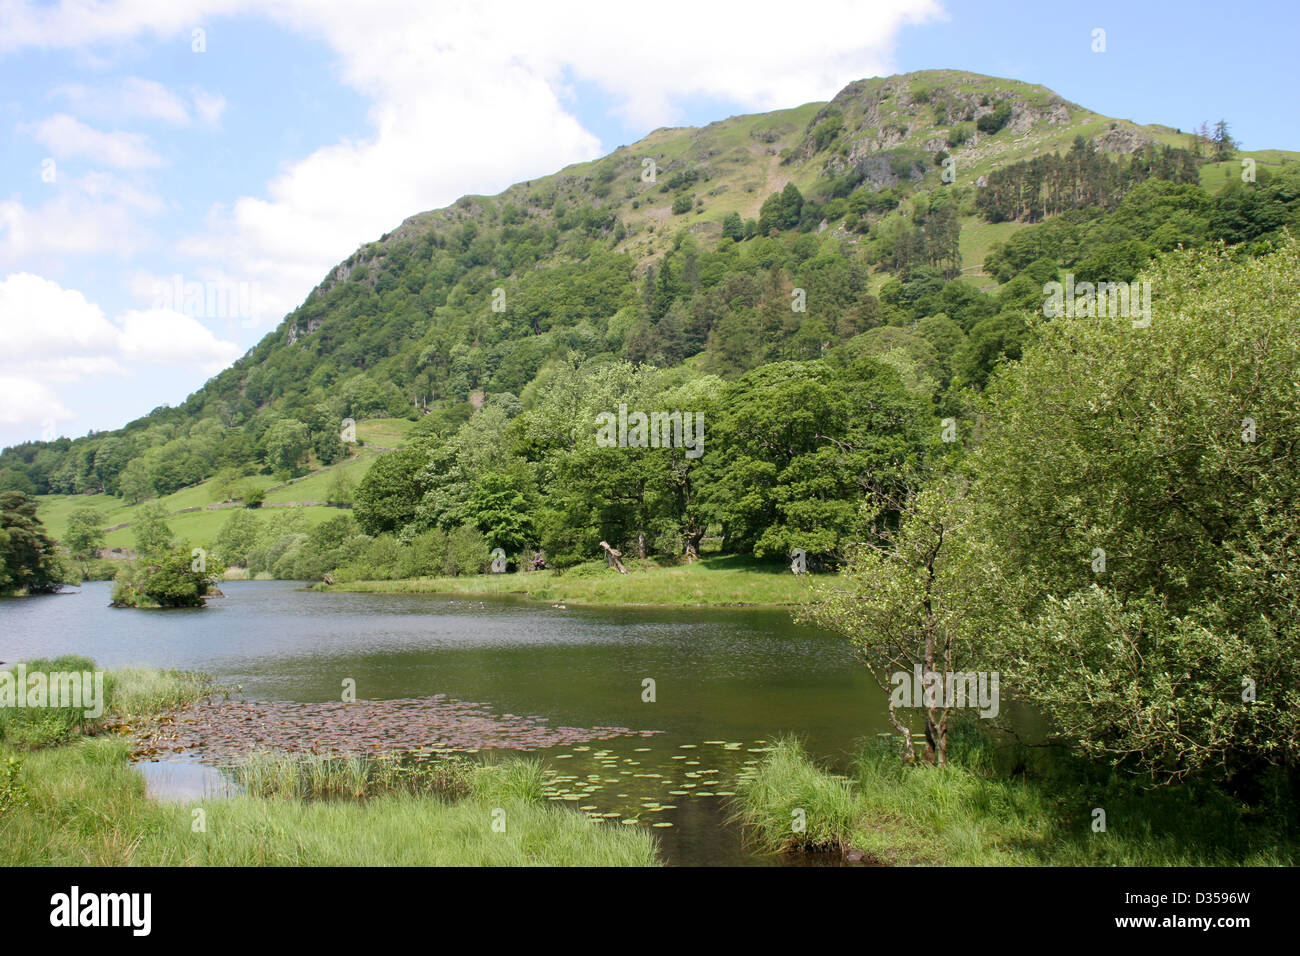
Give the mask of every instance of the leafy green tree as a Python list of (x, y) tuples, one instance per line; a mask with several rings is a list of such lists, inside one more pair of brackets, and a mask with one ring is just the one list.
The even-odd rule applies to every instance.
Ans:
[(486, 570), (490, 560), (490, 549), (485, 538), (472, 525), (464, 525), (451, 531), (447, 536), (447, 548), (443, 571), (449, 575), (472, 574), (482, 573)]
[(730, 212), (724, 218), (722, 224), (722, 237), (731, 239), (735, 241), (742, 241), (745, 237), (743, 220), (738, 212)]
[(262, 522), (253, 511), (242, 509), (233, 509), (219, 531), (213, 545), (214, 552), (226, 565), (234, 567), (247, 567), (250, 553), (257, 545), (263, 533)]
[(69, 580), (69, 574), (59, 557), (56, 544), (47, 533), (37, 515), (37, 502), (19, 490), (0, 492), (0, 594), (57, 592)]
[(137, 503), (157, 494), (152, 475), (144, 457), (131, 459), (126, 465), (119, 476), (118, 489), (120, 496), (132, 503)]
[(346, 505), (354, 503), (356, 491), (356, 484), (344, 469), (340, 467), (335, 469), (331, 478), (326, 495), (326, 499), (330, 504), (339, 505)]
[(893, 369), (869, 357), (836, 365), (825, 361), (772, 363), (746, 374), (722, 397), (704, 461), (702, 498), (708, 515), (723, 528), (726, 547), (763, 555), (786, 555), (794, 548), (833, 559), (843, 556), (846, 546), (861, 534), (861, 498), (896, 492), (904, 486), (921, 453), (923, 416)]
[(157, 554), (171, 547), (172, 533), (166, 521), (167, 511), (159, 502), (151, 501), (140, 506), (131, 522), (132, 532), (137, 551), (140, 556)]
[(961, 351), (954, 358), (954, 369), (963, 382), (982, 388), (997, 365), (1004, 360), (1015, 360), (1020, 358), (1023, 344), (1029, 329), (1023, 314), (1015, 311), (1006, 311), (977, 323), (971, 330), (969, 337)]
[(104, 546), (104, 518), (101, 512), (92, 508), (77, 508), (70, 513), (62, 543), (73, 559), (80, 563), (84, 575), (88, 563), (95, 558), (98, 550)]
[(766, 199), (762, 205), (757, 225), (758, 234), (767, 236), (772, 229), (782, 231), (795, 228), (799, 223), (804, 201), (803, 196), (793, 182), (789, 182), (780, 193), (774, 193)]
[(234, 500), (240, 496), (246, 485), (245, 477), (242, 469), (235, 466), (228, 466), (220, 469), (213, 477), (211, 481), (213, 500), (217, 502), (225, 502)]
[(196, 558), (187, 545), (154, 554), (119, 572), (112, 591), (112, 604), (118, 607), (202, 607), (213, 588), (213, 581), (224, 573), (224, 566), (215, 558)]
[(355, 494), (354, 516), (362, 531), (373, 536), (398, 531), (413, 520), (422, 497), (420, 479), (426, 464), (427, 456), (421, 449), (413, 447), (384, 454), (375, 462), (360, 483)]
[(311, 447), (308, 428), (303, 422), (292, 419), (282, 419), (273, 424), (268, 430), (264, 439), (268, 464), (279, 473), (296, 473)]
[[(939, 481), (919, 493), (880, 500), (868, 522), (880, 529), (865, 542), (853, 545), (842, 573), (817, 587), (816, 596), (800, 608), (797, 619), (842, 633), (858, 648), (872, 676), (889, 698), (889, 719), (902, 738), (907, 761), (946, 765), (949, 727), (955, 701), (946, 691), (947, 675), (969, 673), (983, 667), (975, 604), (988, 604), (991, 593), (971, 564), (975, 552), (964, 545), (970, 514), (960, 481)], [(894, 693), (901, 679), (910, 687), (918, 668), (924, 681), (935, 680), (946, 692), (906, 703), (897, 700)], [(915, 736), (918, 730), (913, 714), (921, 717), (924, 749), (918, 758)], [(886, 508), (899, 517), (885, 522)], [(913, 712), (899, 713), (902, 706)]]
[(530, 476), (522, 469), (511, 472), (489, 472), (479, 476), (471, 488), (466, 514), (481, 533), (486, 537), (489, 547), (499, 547), (512, 554), (535, 542), (535, 530), (528, 499), (532, 484)]
[(987, 545), (985, 563), (1011, 581), (1004, 599), (1013, 619), (997, 631), (1003, 676), (1048, 717), (1061, 734), (1084, 752), (1166, 781), (1201, 774), (1247, 789), (1259, 786), (1271, 765), (1295, 770), (1300, 727), (1300, 654), (1299, 606), (1300, 474), (1294, 464), (1300, 441), (1300, 402), (1295, 387), (1300, 341), (1294, 333), (1294, 303), (1300, 295), (1300, 247), (1290, 239), (1273, 256), (1240, 262), (1223, 249), (1168, 254), (1144, 275), (1158, 291), (1149, 325), (1135, 327), (1132, 317), (1035, 319), (1042, 330), (1019, 362), (1002, 366), (991, 385), (985, 439), (974, 455), (973, 501)]

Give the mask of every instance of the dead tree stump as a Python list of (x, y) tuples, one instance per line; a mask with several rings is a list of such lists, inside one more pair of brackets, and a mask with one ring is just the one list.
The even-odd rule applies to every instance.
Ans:
[(615, 568), (619, 573), (624, 574), (628, 573), (620, 560), (622, 555), (620, 551), (611, 547), (606, 541), (602, 540), (599, 544), (606, 553), (609, 565)]

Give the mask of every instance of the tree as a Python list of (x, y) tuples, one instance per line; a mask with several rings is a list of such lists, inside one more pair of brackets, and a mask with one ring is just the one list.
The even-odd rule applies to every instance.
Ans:
[(37, 515), (37, 502), (20, 491), (0, 491), (0, 594), (57, 592), (68, 580), (68, 571), (60, 560), (55, 542), (47, 533)]
[(131, 523), (133, 536), (138, 554), (142, 556), (160, 553), (170, 547), (172, 539), (172, 533), (166, 521), (167, 512), (159, 502), (147, 502), (139, 507)]
[(486, 541), (475, 528), (469, 525), (464, 525), (451, 531), (447, 536), (447, 549), (443, 572), (452, 575), (481, 573), (485, 570), (490, 559), (490, 551)]
[(263, 531), (261, 521), (253, 511), (241, 508), (233, 510), (222, 526), (213, 544), (213, 552), (228, 566), (247, 567), (250, 554), (259, 542)]
[(794, 548), (836, 561), (861, 532), (860, 500), (904, 488), (922, 448), (922, 414), (894, 369), (876, 360), (844, 354), (822, 361), (773, 363), (748, 372), (726, 391), (710, 428), (710, 445), (702, 459), (703, 505), (711, 521), (722, 526), (726, 547), (763, 555), (786, 555)]
[(510, 472), (489, 472), (482, 475), (475, 481), (469, 496), (467, 515), (480, 532), (484, 534), (490, 547), (499, 547), (512, 554), (535, 542), (535, 532), (527, 498), (532, 486), (529, 476), (521, 470)]
[(356, 490), (354, 516), (362, 531), (371, 536), (399, 530), (414, 519), (423, 494), (420, 478), (426, 464), (426, 454), (418, 448), (413, 447), (385, 454), (376, 460)]
[(1160, 291), (1148, 323), (1137, 328), (1130, 317), (1035, 319), (1038, 329), (1020, 361), (1002, 366), (990, 386), (985, 438), (974, 454), (972, 494), (988, 565), (1018, 585), (1003, 600), (1017, 619), (996, 631), (1003, 676), (1048, 717), (1064, 738), (1084, 752), (1163, 781), (1201, 774), (1246, 790), (1261, 785), (1269, 766), (1295, 772), (1300, 738), (1300, 629), (1294, 609), (1300, 605), (1300, 474), (1294, 466), (1300, 441), (1300, 401), (1295, 386), (1300, 344), (1294, 332), (1294, 303), (1300, 295), (1300, 246), (1288, 239), (1273, 256), (1240, 262), (1223, 248), (1166, 254), (1143, 275)]
[(294, 473), (305, 458), (310, 447), (310, 436), (308, 428), (303, 422), (293, 419), (281, 419), (273, 424), (267, 432), (264, 439), (268, 464), (279, 473)]
[[(912, 723), (898, 710), (914, 708), (924, 713), (924, 762), (946, 765), (949, 722), (956, 705), (997, 704), (979, 697), (980, 689), (994, 691), (991, 674), (975, 672), (981, 658), (972, 626), (975, 596), (969, 558), (961, 540), (970, 519), (960, 484), (949, 481), (910, 496), (886, 496), (874, 509), (867, 523), (879, 526), (887, 508), (902, 516), (895, 527), (889, 520), (869, 542), (852, 547), (844, 571), (828, 584), (818, 586), (815, 599), (801, 607), (796, 619), (842, 633), (859, 649), (872, 676), (889, 697), (889, 719), (902, 737), (906, 761), (917, 762)], [(913, 687), (917, 673), (921, 674), (922, 699), (915, 699)]]
[(84, 578), (88, 562), (95, 558), (99, 549), (104, 546), (104, 518), (101, 512), (92, 508), (78, 508), (70, 513), (62, 543), (73, 558), (79, 562)]
[(1214, 132), (1212, 138), (1214, 149), (1214, 156), (1216, 161), (1225, 161), (1232, 158), (1233, 152), (1239, 146), (1229, 133), (1229, 125), (1226, 120), (1221, 119), (1214, 124)]
[(153, 478), (143, 457), (137, 457), (128, 462), (120, 474), (118, 482), (118, 491), (121, 497), (132, 503), (137, 503), (157, 494)]
[(744, 224), (739, 213), (733, 211), (725, 216), (722, 223), (722, 237), (731, 239), (738, 242), (745, 238)]
[(349, 505), (354, 502), (356, 490), (356, 484), (343, 467), (338, 467), (334, 471), (327, 490), (326, 499), (329, 504), (338, 505)]
[(187, 545), (149, 556), (118, 573), (112, 592), (112, 605), (118, 607), (202, 607), (212, 590), (212, 581), (223, 574), (225, 568), (215, 559), (196, 559)]
[(224, 502), (231, 501), (239, 497), (245, 486), (244, 474), (241, 468), (233, 466), (228, 466), (219, 470), (213, 477), (211, 481), (212, 494), (214, 502)]
[(794, 183), (790, 181), (780, 193), (774, 193), (767, 198), (762, 205), (756, 231), (761, 235), (768, 235), (772, 229), (782, 231), (795, 228), (799, 223), (804, 201), (802, 195)]

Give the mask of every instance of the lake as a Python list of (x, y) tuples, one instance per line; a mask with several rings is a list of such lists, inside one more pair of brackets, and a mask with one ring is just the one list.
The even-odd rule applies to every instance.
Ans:
[[(292, 582), (223, 582), (226, 595), (200, 610), (139, 611), (109, 608), (109, 582), (92, 582), (75, 592), (0, 601), (0, 661), (73, 653), (88, 656), (105, 668), (134, 664), (205, 671), (251, 700), (307, 703), (340, 701), (345, 680), (354, 681), (358, 700), (445, 697), (479, 704), (491, 714), (544, 718), (551, 727), (621, 727), (657, 733), (543, 748), (538, 752), (553, 771), (553, 799), (611, 822), (655, 827), (665, 860), (677, 864), (767, 864), (785, 861), (748, 853), (737, 828), (725, 822), (736, 777), (760, 757), (765, 742), (786, 731), (798, 732), (816, 755), (843, 769), (856, 739), (888, 731), (886, 698), (838, 635), (792, 623), (786, 610), (749, 608), (560, 608), (512, 599), (312, 592)], [(181, 766), (144, 768), (151, 783), (194, 776)], [(654, 702), (644, 701), (646, 678), (653, 680)]]

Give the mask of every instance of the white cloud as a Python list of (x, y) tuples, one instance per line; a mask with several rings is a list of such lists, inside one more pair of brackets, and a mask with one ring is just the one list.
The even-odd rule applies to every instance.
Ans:
[(187, 125), (190, 121), (189, 111), (182, 99), (159, 82), (129, 76), (114, 88), (106, 85), (91, 87), (80, 84), (65, 84), (51, 90), (49, 96), (65, 101), (73, 111), (82, 115), (115, 122), (139, 118), (150, 120), (157, 120), (179, 126)]
[(190, 87), (187, 95), (175, 92), (160, 82), (133, 76), (124, 78), (120, 83), (91, 86), (75, 83), (61, 85), (50, 90), (48, 97), (64, 101), (73, 113), (102, 122), (122, 123), (134, 120), (156, 121), (178, 127), (189, 127), (196, 117), (202, 125), (215, 126), (226, 106), (225, 97), (207, 91), (200, 87)]
[(157, 195), (109, 173), (93, 172), (75, 178), (57, 170), (55, 183), (42, 187), (51, 193), (48, 199), (30, 207), (18, 199), (0, 201), (0, 261), (26, 262), (40, 256), (111, 254), (125, 258), (148, 243), (150, 236), (139, 220), (141, 216), (153, 216), (163, 211), (164, 205)]
[(161, 166), (163, 161), (147, 144), (147, 138), (141, 135), (120, 131), (106, 132), (95, 129), (66, 114), (56, 114), (24, 128), (39, 143), (49, 150), (57, 160), (78, 156), (88, 156), (100, 163), (123, 169), (137, 169)]
[(105, 317), (101, 309), (89, 301), (79, 292), (62, 288), (58, 283), (32, 274), (19, 273), (0, 280), (0, 338), (6, 343), (0, 361), (7, 367), (29, 369), (32, 364), (60, 358), (80, 358), (103, 355), (114, 350), (119, 332)]
[(75, 385), (103, 375), (125, 376), (144, 365), (186, 366), (210, 376), (231, 363), (242, 352), (238, 344), (220, 339), (196, 319), (169, 309), (131, 310), (112, 322), (82, 294), (35, 274), (17, 273), (0, 280), (0, 338), (6, 345), (0, 356), (0, 424), (44, 424), (49, 420), (61, 421), (74, 416), (50, 385)]
[(37, 380), (0, 374), (0, 425), (11, 426), (40, 426), (41, 437), (48, 440), (54, 437), (53, 428), (56, 423), (74, 418), (74, 413), (63, 404), (49, 387)]
[(218, 94), (209, 93), (201, 89), (196, 89), (192, 92), (194, 109), (201, 123), (207, 126), (215, 126), (219, 124), (222, 115), (227, 105), (226, 98)]
[(207, 375), (215, 374), (233, 362), (243, 351), (233, 342), (220, 340), (195, 318), (170, 309), (129, 310), (119, 320), (122, 326), (119, 346), (124, 358), (159, 364), (180, 364), (196, 366)]

